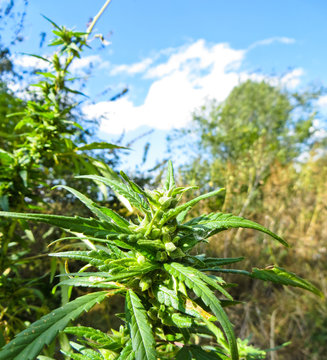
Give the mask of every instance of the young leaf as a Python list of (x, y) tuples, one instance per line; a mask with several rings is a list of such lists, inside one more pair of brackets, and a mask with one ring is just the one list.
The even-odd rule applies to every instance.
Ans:
[(233, 228), (248, 228), (257, 230), (267, 234), (274, 238), (286, 247), (290, 246), (281, 238), (263, 226), (252, 221), (231, 214), (217, 213), (211, 213), (211, 214), (198, 217), (192, 219), (184, 224), (184, 225), (192, 228), (192, 230), (201, 232), (202, 236), (209, 237), (215, 234), (228, 229)]
[(95, 175), (83, 175), (76, 178), (86, 178), (101, 182), (108, 186), (116, 193), (117, 193), (127, 200), (130, 204), (144, 213), (148, 213), (148, 206), (140, 197), (140, 196), (123, 183), (123, 181), (116, 178), (107, 178)]
[(122, 228), (129, 228), (129, 224), (130, 225), (128, 221), (117, 213), (111, 209), (103, 207), (99, 207), (103, 213), (113, 220), (116, 224)]
[(110, 217), (109, 217), (100, 210), (94, 202), (83, 194), (76, 190), (68, 186), (63, 185), (59, 185), (54, 187), (55, 188), (60, 187), (70, 192), (76, 197), (94, 213), (100, 220), (111, 223), (112, 222)]
[(211, 192), (201, 195), (198, 197), (193, 199), (188, 202), (168, 211), (162, 218), (162, 219), (159, 224), (162, 225), (166, 222), (175, 217), (183, 211), (189, 208), (190, 209), (201, 200), (214, 196), (215, 196), (226, 189), (222, 188)]
[(59, 331), (63, 330), (67, 326), (69, 322), (80, 316), (84, 311), (88, 311), (95, 305), (103, 301), (109, 293), (102, 290), (102, 292), (97, 292), (82, 296), (73, 301), (68, 303), (62, 307), (55, 310), (34, 323), (28, 328), (19, 334), (9, 343), (0, 350), (0, 359), (11, 360), (33, 360), (41, 351), (44, 345), (49, 345), (57, 335)]
[(155, 347), (155, 341), (153, 335), (146, 312), (140, 300), (136, 294), (131, 290), (129, 290), (126, 295), (127, 318), (130, 328), (132, 342), (132, 346), (135, 353), (136, 360), (157, 360), (157, 355)]
[(168, 166), (166, 180), (165, 179), (164, 189), (168, 191), (174, 188), (175, 187), (174, 172), (173, 165), (171, 160), (168, 161)]
[(216, 298), (214, 294), (208, 287), (203, 280), (196, 275), (193, 268), (186, 267), (178, 263), (173, 263), (169, 264), (164, 264), (164, 267), (168, 273), (178, 278), (185, 283), (187, 287), (194, 291), (195, 294), (200, 297), (203, 301), (211, 310), (215, 315), (220, 323), (225, 333), (229, 343), (232, 360), (237, 360), (239, 359), (236, 340), (232, 326), (218, 299)]

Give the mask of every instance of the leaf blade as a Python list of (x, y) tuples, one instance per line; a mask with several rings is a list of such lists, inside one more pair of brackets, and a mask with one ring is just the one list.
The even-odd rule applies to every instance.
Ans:
[(146, 312), (140, 300), (136, 294), (131, 290), (129, 290), (126, 295), (126, 303), (128, 312), (127, 312), (130, 328), (131, 333), (132, 345), (135, 355), (136, 360), (156, 360), (157, 356), (155, 346), (155, 342)]
[(23, 359), (28, 360), (33, 360), (41, 351), (44, 345), (49, 345), (59, 332), (67, 326), (69, 322), (75, 319), (85, 311), (89, 310), (96, 304), (104, 300), (108, 294), (108, 292), (104, 291), (93, 293), (80, 297), (73, 301), (68, 303), (62, 307), (53, 311), (49, 314), (44, 316), (39, 320), (34, 323), (28, 328), (19, 334), (9, 343), (0, 350), (0, 358), (8, 360), (19, 360)]

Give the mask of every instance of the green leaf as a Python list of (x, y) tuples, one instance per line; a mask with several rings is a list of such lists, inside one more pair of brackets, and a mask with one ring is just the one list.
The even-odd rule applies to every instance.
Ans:
[(51, 62), (50, 60), (38, 55), (27, 53), (23, 53), (21, 54), (26, 55), (40, 59), (49, 63), (51, 63)]
[(171, 160), (169, 160), (168, 163), (167, 174), (164, 186), (164, 189), (168, 191), (174, 188), (175, 187), (174, 172), (173, 165)]
[(207, 351), (203, 350), (200, 346), (192, 345), (191, 347), (190, 345), (190, 350), (195, 360), (221, 360), (222, 358), (214, 352), (212, 351)]
[(50, 344), (61, 330), (62, 330), (67, 326), (69, 322), (80, 316), (83, 312), (88, 311), (95, 305), (103, 301), (107, 297), (107, 292), (96, 292), (78, 298), (73, 301), (68, 303), (62, 307), (55, 310), (49, 314), (44, 316), (39, 320), (34, 323), (25, 330), (17, 335), (14, 339), (0, 350), (0, 359), (11, 360), (33, 360), (41, 351), (44, 346)]
[(129, 325), (131, 334), (132, 344), (133, 349), (135, 353), (136, 360), (157, 360), (157, 355), (155, 347), (155, 341), (153, 335), (146, 312), (140, 300), (136, 294), (131, 290), (129, 290), (126, 295), (127, 318)]
[(270, 281), (274, 283), (291, 286), (295, 287), (299, 287), (309, 291), (319, 296), (324, 297), (323, 293), (309, 282), (301, 278), (295, 274), (291, 272), (289, 272), (282, 268), (275, 266), (270, 269), (262, 269), (254, 268), (250, 276), (253, 278), (262, 280), (266, 281)]
[(110, 282), (110, 279), (101, 278), (96, 276), (91, 276), (89, 277), (91, 278), (87, 279), (80, 277), (76, 277), (69, 279), (61, 281), (58, 285), (59, 286), (67, 285), (68, 286), (72, 286), (79, 287), (77, 286), (94, 288), (111, 289), (120, 289), (121, 287), (114, 283)]
[(166, 222), (175, 217), (183, 211), (189, 208), (190, 209), (200, 201), (207, 198), (214, 196), (215, 196), (226, 189), (223, 188), (201, 195), (198, 197), (193, 199), (188, 202), (168, 211), (162, 218), (162, 219), (159, 224), (162, 225)]
[(119, 356), (116, 360), (133, 360), (135, 359), (135, 355), (133, 350), (132, 343), (131, 341), (128, 341), (126, 345), (124, 347)]
[(132, 190), (126, 185), (123, 182), (117, 175), (117, 177), (107, 178), (95, 175), (83, 175), (76, 178), (86, 178), (101, 182), (108, 186), (116, 193), (117, 193), (129, 202), (133, 206), (146, 214), (148, 211), (148, 205), (141, 199), (139, 195)]
[[(97, 206), (94, 202), (83, 194), (76, 190), (67, 186), (61, 185), (59, 185), (55, 187), (60, 187), (67, 190), (77, 197), (80, 201), (86, 205), (99, 219), (105, 222), (112, 223), (112, 218), (102, 211), (102, 209)], [(117, 228), (114, 224), (115, 231), (120, 232), (126, 232), (126, 225), (124, 228), (120, 228), (118, 225)]]
[(130, 179), (129, 178), (123, 171), (120, 171), (120, 174), (122, 177), (129, 185), (133, 191), (141, 195), (145, 198), (148, 199), (153, 202), (156, 203), (156, 201), (148, 194), (138, 185)]
[(244, 257), (230, 258), (212, 258), (206, 257), (208, 258), (200, 258), (200, 259), (205, 265), (205, 267), (213, 267), (225, 265), (235, 263), (244, 260)]
[(77, 327), (67, 327), (64, 331), (64, 332), (75, 336), (81, 338), (87, 339), (97, 343), (97, 347), (99, 347), (115, 351), (119, 350), (122, 346), (123, 345), (112, 338), (112, 337), (105, 333), (97, 329), (95, 329), (91, 327), (79, 326), (75, 326)]
[(13, 163), (14, 161), (14, 156), (10, 153), (1, 149), (0, 150), (0, 162), (5, 165), (8, 165)]
[(278, 241), (286, 247), (290, 246), (281, 238), (263, 226), (252, 221), (231, 214), (217, 213), (211, 213), (211, 214), (198, 217), (192, 219), (184, 224), (184, 225), (192, 228), (192, 230), (199, 232), (202, 236), (207, 238), (215, 234), (228, 229), (233, 228), (247, 228), (254, 229), (260, 231), (269, 235)]
[(49, 22), (56, 28), (62, 32), (62, 30), (57, 24), (47, 17), (45, 15), (41, 14), (41, 16)]
[(168, 273), (178, 278), (185, 283), (187, 287), (194, 291), (195, 294), (200, 297), (203, 301), (211, 310), (215, 315), (220, 323), (225, 333), (229, 343), (231, 355), (233, 360), (237, 360), (239, 359), (238, 355), (237, 344), (233, 329), (231, 324), (219, 301), (201, 278), (194, 274), (194, 268), (184, 266), (178, 263), (174, 262), (170, 264), (164, 264), (164, 267)]
[(101, 211), (115, 222), (119, 227), (128, 229), (130, 225), (128, 221), (117, 213), (111, 209), (103, 207), (100, 207)]
[(111, 224), (103, 222), (90, 218), (90, 219), (79, 217), (69, 217), (56, 215), (40, 214), (35, 214), (33, 213), (29, 214), (10, 212), (0, 212), (0, 217), (16, 218), (21, 219), (33, 221), (41, 222), (56, 226), (74, 232), (106, 238), (107, 235), (112, 235), (116, 227)]
[(192, 360), (192, 355), (188, 346), (185, 346), (181, 348), (176, 355), (176, 360)]
[(103, 149), (125, 149), (129, 150), (129, 148), (113, 144), (106, 142), (92, 142), (94, 143), (87, 144), (76, 148), (75, 150), (78, 151), (90, 150)]

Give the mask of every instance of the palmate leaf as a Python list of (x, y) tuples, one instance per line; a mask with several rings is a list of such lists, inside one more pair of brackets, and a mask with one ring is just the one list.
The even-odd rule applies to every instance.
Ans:
[(99, 237), (103, 237), (105, 240), (107, 235), (112, 235), (115, 231), (115, 227), (111, 224), (96, 220), (92, 218), (85, 218), (76, 216), (72, 217), (56, 215), (42, 214), (36, 214), (32, 213), (28, 214), (11, 212), (0, 212), (0, 217), (16, 218), (26, 220), (41, 222), (56, 226), (72, 232), (76, 232), (81, 233), (85, 235), (91, 235)]
[(84, 175), (80, 176), (77, 176), (77, 178), (85, 178), (90, 179), (101, 182), (110, 187), (113, 191), (121, 196), (127, 200), (130, 204), (132, 206), (144, 213), (148, 213), (149, 209), (148, 204), (143, 200), (141, 198), (138, 193), (136, 193), (131, 189), (118, 177), (107, 178), (96, 175)]
[(136, 360), (157, 360), (157, 355), (155, 347), (155, 341), (153, 335), (146, 312), (140, 300), (136, 294), (131, 290), (129, 290), (126, 295), (126, 300), (127, 320), (129, 324), (131, 335), (132, 343), (132, 347), (135, 353)]
[(238, 355), (237, 344), (233, 329), (231, 324), (219, 301), (203, 280), (194, 273), (194, 269), (190, 267), (186, 267), (178, 263), (174, 262), (170, 264), (164, 264), (164, 267), (167, 272), (176, 277), (180, 280), (185, 283), (188, 288), (194, 291), (195, 294), (202, 299), (204, 303), (208, 306), (215, 315), (220, 323), (226, 335), (230, 348), (232, 360), (237, 360), (239, 359)]
[(252, 221), (231, 214), (217, 213), (210, 213), (212, 214), (205, 215), (192, 219), (183, 225), (188, 226), (194, 231), (200, 232), (203, 237), (209, 237), (215, 234), (228, 229), (233, 228), (247, 228), (254, 229), (260, 231), (269, 235), (278, 241), (286, 247), (290, 246), (281, 238), (263, 226)]
[(68, 303), (62, 307), (55, 310), (34, 323), (28, 328), (19, 334), (9, 343), (0, 350), (0, 360), (31, 360), (35, 359), (45, 345), (49, 345), (57, 335), (59, 331), (63, 330), (68, 324), (71, 321), (80, 316), (83, 312), (88, 311), (95, 305), (103, 301), (108, 295), (107, 291), (93, 293), (80, 297), (73, 301)]

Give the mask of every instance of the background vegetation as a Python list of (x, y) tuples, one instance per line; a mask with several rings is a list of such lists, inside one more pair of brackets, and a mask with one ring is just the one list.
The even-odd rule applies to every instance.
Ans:
[[(210, 102), (195, 112), (191, 127), (172, 135), (170, 144), (172, 159), (181, 143), (189, 142), (188, 156), (178, 172), (180, 184), (197, 185), (206, 192), (221, 186), (226, 188), (226, 196), (215, 201), (209, 200), (195, 211), (199, 213), (221, 209), (259, 222), (284, 238), (293, 246), (287, 251), (267, 241), (263, 235), (246, 230), (235, 230), (223, 235), (218, 235), (211, 241), (207, 255), (246, 256), (247, 267), (282, 263), (290, 270), (310, 280), (326, 294), (327, 262), (327, 233), (324, 221), (327, 215), (327, 163), (326, 140), (314, 132), (313, 121), (320, 115), (315, 112), (315, 100), (321, 93), (320, 89), (310, 89), (301, 93), (291, 93), (285, 89), (262, 82), (247, 81), (234, 89), (224, 103)], [(118, 206), (111, 194), (98, 195), (96, 185), (81, 189), (81, 183), (73, 180), (74, 175), (86, 173), (104, 173), (116, 168), (120, 157), (111, 146), (106, 149), (94, 136), (97, 124), (86, 123), (76, 107), (81, 95), (72, 90), (67, 80), (69, 63), (79, 56), (85, 44), (83, 35), (55, 26), (58, 50), (50, 62), (51, 72), (40, 74), (39, 92), (23, 97), (13, 93), (7, 85), (13, 78), (18, 82), (22, 75), (15, 72), (10, 56), (10, 46), (0, 46), (0, 208), (5, 211), (34, 211), (70, 215), (88, 213), (70, 196), (64, 198), (55, 190), (49, 191), (60, 179), (94, 198), (98, 196), (104, 205)], [(327, 359), (327, 303), (311, 294), (279, 287), (242, 279), (241, 285), (232, 290), (234, 298), (246, 302), (229, 311), (236, 328), (236, 334), (242, 338), (251, 337), (251, 343), (263, 348), (273, 348), (290, 340), (290, 345), (268, 355), (274, 360), (300, 359)], [(64, 272), (64, 263), (46, 259), (47, 245), (61, 235), (57, 230), (43, 226), (33, 226), (21, 221), (0, 220), (0, 347), (31, 322), (70, 297), (69, 288), (61, 287), (60, 297), (51, 293), (55, 271)], [(99, 308), (92, 315), (92, 319), (85, 317), (83, 322), (101, 328), (104, 317), (112, 322), (107, 309)], [(21, 29), (17, 27), (12, 43), (20, 41)], [(138, 174), (135, 181), (143, 184), (147, 176)], [(111, 311), (116, 312), (118, 304), (112, 303)], [(0, 14), (4, 20), (12, 10)], [(92, 141), (94, 146), (84, 146)], [(194, 156), (190, 149), (196, 149)]]

